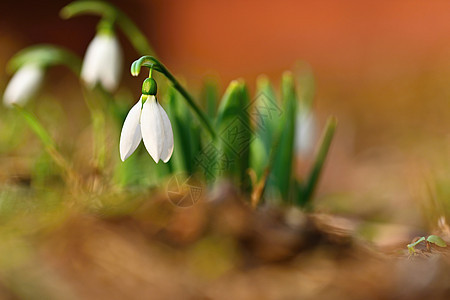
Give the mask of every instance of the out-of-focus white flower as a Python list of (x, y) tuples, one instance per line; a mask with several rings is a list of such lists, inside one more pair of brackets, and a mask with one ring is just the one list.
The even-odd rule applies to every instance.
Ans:
[(312, 153), (314, 146), (316, 138), (317, 129), (315, 115), (310, 111), (305, 112), (299, 112), (296, 118), (295, 141), (295, 145), (296, 153), (301, 156), (307, 156)]
[(171, 124), (167, 114), (157, 100), (155, 96), (151, 95), (147, 99), (143, 105), (142, 100), (144, 96), (132, 107), (127, 116), (123, 125), (120, 138), (120, 155), (123, 162), (136, 150), (142, 139), (148, 152), (157, 164), (161, 158), (164, 163), (168, 162), (172, 155), (174, 146), (173, 137), (173, 133)]
[(36, 94), (37, 91), (40, 87), (43, 81), (44, 75), (44, 70), (42, 67), (35, 64), (26, 64), (19, 69), (13, 76), (9, 82), (4, 92), (3, 99), (5, 105), (10, 107), (14, 104), (22, 106), (26, 104), (29, 99)]
[(103, 87), (109, 91), (113, 91), (118, 87), (122, 70), (122, 63), (123, 57), (121, 48), (118, 40), (113, 33), (98, 33), (91, 42), (88, 47), (84, 59), (81, 74), (81, 78), (92, 88), (99, 82)]

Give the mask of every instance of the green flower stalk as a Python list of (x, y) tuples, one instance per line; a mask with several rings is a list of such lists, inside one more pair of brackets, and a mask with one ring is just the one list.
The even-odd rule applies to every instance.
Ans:
[[(87, 87), (92, 90), (99, 84), (100, 90), (108, 93), (108, 96), (118, 88), (122, 74), (123, 64), (123, 53), (114, 31), (114, 20), (104, 18), (99, 22), (96, 35), (89, 45), (84, 58), (80, 77)], [(105, 130), (106, 122), (105, 109), (98, 97), (93, 97), (97, 94), (83, 89), (83, 94), (90, 113), (93, 126), (94, 136), (94, 157), (94, 167), (99, 173), (103, 170), (106, 158), (106, 148), (105, 141), (106, 137)]]
[(56, 146), (55, 142), (51, 136), (45, 128), (41, 124), (38, 120), (35, 115), (30, 112), (25, 108), (15, 104), (13, 106), (19, 114), (25, 121), (31, 129), (42, 142), (46, 151), (51, 158), (60, 168), (63, 172), (64, 177), (67, 182), (76, 182), (80, 179), (70, 164), (59, 151)]
[(67, 19), (77, 16), (87, 14), (101, 16), (103, 19), (115, 24), (122, 30), (138, 53), (142, 55), (149, 54), (155, 55), (155, 52), (148, 42), (146, 37), (132, 21), (132, 20), (117, 8), (109, 3), (101, 1), (88, 1), (82, 0), (80, 1), (74, 1), (63, 8), (60, 13), (62, 18)]
[[(149, 53), (155, 54), (145, 36), (131, 20), (130, 18), (114, 6), (106, 2), (100, 1), (85, 1), (75, 1), (65, 6), (60, 13), (62, 18), (67, 19), (77, 16), (84, 15), (97, 15), (101, 17), (97, 30), (97, 34), (89, 46), (85, 56), (81, 77), (88, 87), (92, 88), (99, 83), (106, 91), (113, 92), (118, 87), (122, 68), (122, 51), (113, 29), (116, 26), (121, 29), (138, 53), (144, 54)], [(91, 117), (94, 127), (96, 150), (95, 166), (100, 172), (103, 168), (106, 153), (104, 128), (105, 126), (105, 118), (103, 109), (91, 101), (89, 95), (85, 92), (85, 99), (90, 111)]]
[(78, 75), (80, 70), (81, 63), (78, 57), (69, 51), (61, 48), (50, 45), (37, 45), (23, 50), (16, 54), (9, 62), (7, 67), (10, 72), (15, 72), (6, 89), (3, 97), (5, 106), (14, 107), (19, 114), (30, 127), (43, 144), (48, 154), (53, 160), (64, 172), (65, 176), (68, 181), (72, 181), (77, 178), (75, 173), (69, 164), (58, 150), (55, 142), (51, 136), (35, 116), (25, 108), (27, 101), (33, 97), (41, 85), (44, 79), (46, 69), (52, 66), (61, 64), (67, 66)]
[(174, 88), (180, 93), (196, 115), (199, 119), (201, 123), (207, 130), (213, 139), (215, 139), (217, 135), (215, 130), (213, 126), (212, 126), (208, 117), (194, 100), (194, 99), (178, 81), (166, 67), (158, 60), (154, 57), (146, 55), (140, 58), (132, 63), (131, 70), (131, 74), (134, 76), (138, 76), (140, 72), (142, 66), (144, 66), (161, 73), (172, 83)]

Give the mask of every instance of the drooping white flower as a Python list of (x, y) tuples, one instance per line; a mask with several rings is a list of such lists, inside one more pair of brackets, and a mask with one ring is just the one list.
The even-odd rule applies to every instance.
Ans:
[(122, 63), (123, 57), (121, 48), (118, 40), (113, 33), (105, 33), (99, 32), (94, 38), (89, 45), (84, 58), (81, 74), (81, 78), (92, 88), (99, 82), (105, 89), (112, 92), (118, 87), (122, 70)]
[(4, 92), (3, 99), (5, 105), (10, 107), (14, 104), (22, 106), (34, 95), (40, 87), (43, 81), (44, 77), (44, 70), (42, 67), (35, 64), (26, 64), (19, 69), (13, 76), (9, 82)]
[(295, 148), (297, 153), (301, 156), (306, 156), (312, 153), (312, 152), (316, 138), (317, 132), (316, 120), (314, 115), (312, 111), (302, 111), (297, 114), (296, 120), (295, 131)]
[(131, 108), (124, 122), (120, 138), (120, 152), (121, 160), (124, 161), (134, 152), (142, 139), (148, 152), (155, 162), (158, 163), (160, 159), (164, 162), (168, 162), (172, 155), (174, 146), (173, 137), (173, 133), (171, 124), (167, 114), (157, 100), (155, 96), (151, 95), (147, 99), (143, 105), (142, 100), (144, 96)]

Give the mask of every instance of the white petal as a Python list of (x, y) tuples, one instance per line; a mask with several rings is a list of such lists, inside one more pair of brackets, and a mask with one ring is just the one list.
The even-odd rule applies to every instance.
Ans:
[(141, 106), (142, 104), (140, 99), (131, 109), (128, 114), (124, 122), (121, 133), (119, 146), (120, 150), (120, 156), (122, 161), (124, 161), (135, 151), (139, 144), (142, 138), (140, 124)]
[(152, 157), (156, 163), (158, 163), (161, 155), (164, 143), (163, 121), (162, 120), (158, 105), (154, 96), (149, 96), (143, 107), (141, 117), (141, 130), (144, 144), (148, 152)]
[(163, 123), (164, 139), (164, 144), (161, 155), (161, 159), (165, 163), (167, 163), (171, 157), (173, 152), (174, 145), (173, 136), (172, 126), (167, 114), (159, 103), (156, 104), (158, 105)]
[(14, 104), (20, 105), (24, 105), (37, 91), (41, 85), (44, 77), (44, 70), (40, 67), (31, 63), (20, 68), (14, 75), (11, 79), (6, 88), (3, 96), (4, 104), (7, 106), (11, 106)]
[(114, 36), (108, 36), (109, 38), (105, 47), (105, 51), (103, 54), (103, 67), (100, 72), (100, 81), (105, 88), (110, 91), (114, 91), (118, 87), (120, 80), (122, 71), (123, 61), (123, 57), (121, 48), (118, 39)]
[(84, 59), (81, 74), (82, 79), (92, 88), (96, 84), (100, 82), (106, 90), (112, 91), (116, 89), (119, 83), (122, 69), (122, 52), (119, 43), (115, 35), (97, 34), (88, 46)]
[(86, 52), (83, 62), (81, 74), (81, 78), (91, 87), (95, 86), (98, 80), (101, 67), (102, 59), (101, 59), (104, 46), (104, 38), (100, 35), (96, 35), (89, 45)]

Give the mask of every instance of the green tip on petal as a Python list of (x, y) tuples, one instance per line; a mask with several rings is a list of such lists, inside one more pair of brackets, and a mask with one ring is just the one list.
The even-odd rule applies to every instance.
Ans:
[(99, 34), (113, 36), (115, 35), (114, 26), (114, 22), (111, 20), (105, 18), (101, 20), (100, 21), (97, 26), (97, 33)]

